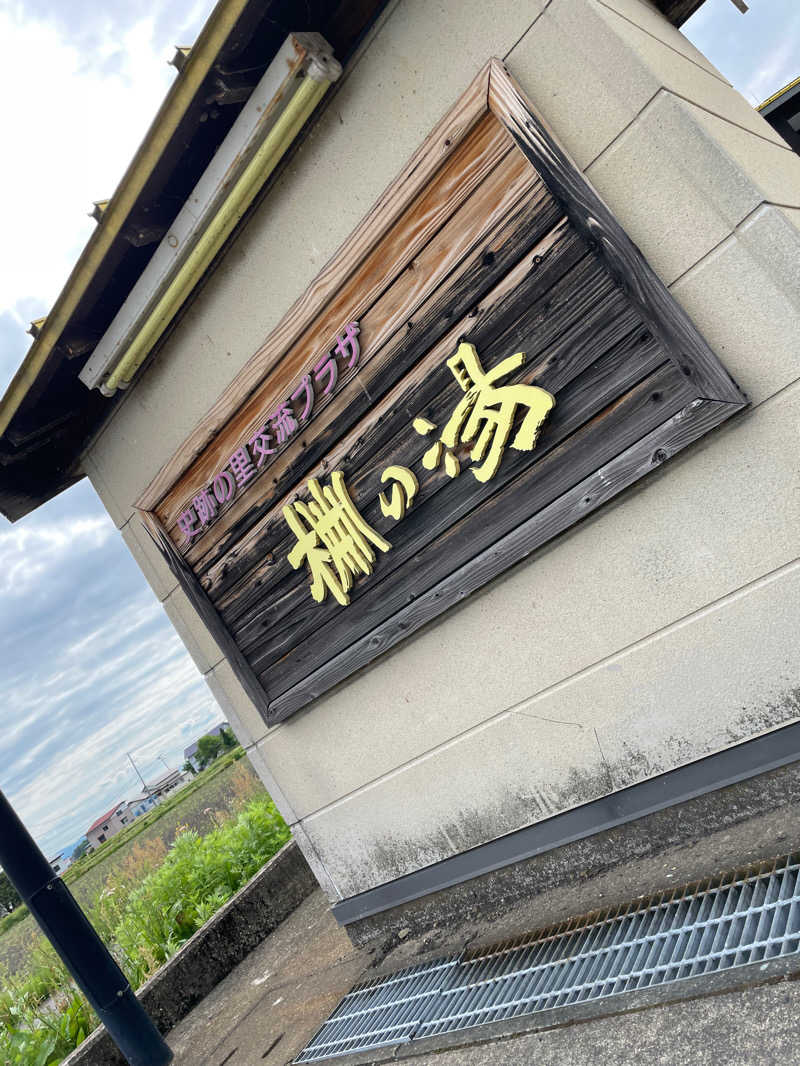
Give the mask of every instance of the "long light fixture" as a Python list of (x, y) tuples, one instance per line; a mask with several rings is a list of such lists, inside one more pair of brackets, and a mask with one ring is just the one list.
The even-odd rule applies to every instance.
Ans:
[(327, 42), (318, 34), (290, 34), (259, 82), (242, 111), (140, 277), (79, 375), (87, 388), (97, 388), (108, 397), (127, 386), (213, 260), (262, 187), (281, 160), (333, 82), (342, 74)]

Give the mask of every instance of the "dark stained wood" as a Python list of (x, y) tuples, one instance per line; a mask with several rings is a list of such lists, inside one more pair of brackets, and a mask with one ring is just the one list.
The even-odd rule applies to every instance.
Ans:
[[(542, 303), (568, 271), (586, 257), (586, 247), (567, 229), (560, 226), (546, 249), (538, 244), (540, 262), (533, 272), (528, 261), (511, 273), (511, 286), (505, 280), (481, 300), (480, 310), (456, 321), (440, 342), (440, 335), (451, 319), (435, 307), (428, 318), (420, 316), (411, 330), (405, 330), (381, 359), (366, 366), (356, 395), (342, 397), (342, 405), (352, 418), (353, 412), (366, 417), (339, 445), (329, 434), (296, 453), (295, 464), (275, 480), (276, 498), (269, 498), (261, 508), (262, 516), (250, 535), (237, 538), (237, 553), (234, 565), (226, 564), (226, 555), (216, 552), (208, 558), (209, 566), (195, 565), (213, 601), (244, 574), (257, 558), (275, 549), (275, 542), (263, 538), (262, 529), (278, 516), (283, 538), (287, 535), (280, 510), (303, 477), (324, 475), (325, 471), (339, 465), (354, 474), (369, 461), (386, 440), (409, 428), (409, 423), (445, 385), (455, 383), (442, 362), (455, 346), (457, 337), (467, 332), (485, 345), (497, 338), (519, 307), (525, 306), (527, 320), (545, 318)], [(563, 329), (575, 313), (562, 296), (562, 307), (549, 317), (550, 331)], [(406, 371), (414, 367), (394, 390), (385, 395), (384, 368), (392, 371), (392, 381), (399, 367)], [(456, 309), (472, 302), (470, 290), (463, 300), (453, 300)], [(602, 271), (596, 271), (596, 284), (602, 284)], [(312, 467), (308, 463), (309, 456), (319, 464)], [(563, 287), (571, 291), (572, 283)]]
[[(475, 506), (486, 492), (494, 489), (522, 464), (537, 461), (560, 439), (620, 392), (620, 373), (633, 383), (665, 357), (623, 301), (581, 317), (580, 307), (565, 299), (561, 316), (553, 311), (546, 329), (542, 328), (542, 307), (532, 300), (525, 317), (511, 316), (512, 325), (531, 352), (531, 366), (516, 376), (517, 381), (535, 378), (558, 398), (557, 408), (534, 453), (508, 453), (493, 483), (476, 496), (477, 483), (471, 476), (459, 478), (457, 484), (440, 472), (433, 477), (418, 465), (429, 443), (409, 429), (410, 415), (421, 413), (441, 425), (461, 395), (454, 380), (434, 349), (427, 373), (409, 384), (371, 433), (348, 440), (335, 465), (345, 471), (352, 497), (370, 522), (386, 534), (394, 545), (391, 555), (381, 562), (381, 569), (394, 567), (402, 558), (398, 545), (405, 540), (411, 514), (395, 531), (380, 514), (377, 501), (379, 487), (377, 473), (392, 462), (415, 467), (421, 484), (419, 507), (429, 506), (436, 491), (447, 488), (445, 508), (454, 508), (459, 498), (466, 507)], [(270, 612), (277, 621), (292, 611), (294, 624), (311, 610), (311, 623), (318, 626), (333, 605), (318, 606), (308, 599), (306, 575), (291, 570), (285, 558), (292, 544), (280, 512), (273, 523), (274, 535), (261, 539), (253, 554), (262, 559), (266, 551), (271, 557), (269, 590)], [(494, 365), (509, 343), (501, 324), (490, 319), (477, 323), (468, 336), (486, 356), (486, 366)], [(253, 603), (251, 576), (244, 589), (218, 602), (226, 621), (239, 636), (241, 611)], [(591, 260), (578, 275), (587, 296), (603, 291), (605, 276), (601, 270), (591, 284)], [(297, 588), (290, 600), (278, 595), (280, 581)], [(240, 554), (232, 569), (245, 566), (252, 561)], [(552, 333), (558, 340), (547, 346), (545, 336), (534, 337), (537, 330), (543, 335)], [(547, 353), (537, 364), (537, 339)], [(576, 395), (561, 396), (565, 389), (574, 382)], [(258, 622), (258, 613), (248, 612), (248, 625)], [(363, 588), (359, 584), (352, 595), (358, 596)], [(573, 292), (575, 280), (564, 290)], [(264, 596), (254, 597), (263, 605)], [(526, 302), (524, 286), (520, 297)]]
[[(414, 363), (463, 315), (482, 301), (525, 255), (546, 254), (548, 247), (546, 237), (561, 217), (560, 208), (540, 187), (513, 201), (511, 207), (490, 232), (484, 232), (483, 216), (478, 216), (477, 235), (460, 260), (451, 253), (458, 239), (449, 235), (449, 225), (443, 232), (450, 255), (450, 270), (437, 286), (427, 286), (408, 301), (407, 313), (382, 339), (370, 329), (374, 308), (370, 310), (362, 324), (365, 351), (356, 375), (342, 376), (338, 389), (297, 440), (272, 462), (263, 474), (264, 489), (254, 483), (249, 493), (237, 499), (223, 518), (185, 554), (192, 567), (203, 574), (258, 521), (265, 510), (255, 502), (266, 493), (275, 501), (298, 482), (358, 418), (369, 412)], [(165, 525), (172, 521), (173, 540), (178, 536), (174, 523), (185, 501), (177, 505), (177, 494), (172, 494), (167, 506), (158, 510)], [(377, 304), (396, 300), (394, 284)], [(414, 273), (422, 273), (426, 265), (413, 261)], [(197, 472), (200, 479), (206, 475), (208, 466)], [(465, 205), (473, 218), (472, 202)], [(425, 295), (419, 303), (415, 296)]]
[[(427, 181), (398, 178), (391, 210), (374, 212), (293, 311), (286, 338), (274, 335), (188, 441), (188, 452), (169, 463), (148, 492), (150, 532), (268, 724), (290, 715), (576, 521), (746, 404), (737, 387), (622, 229), (539, 120), (498, 60), (485, 71), (483, 111), (473, 95), (450, 113), (468, 115), (468, 127), (438, 165), (416, 155)], [(433, 440), (414, 433), (412, 419), (422, 414), (441, 429), (462, 394), (445, 361), (462, 339), (474, 344), (486, 369), (521, 350), (527, 361), (508, 381), (540, 384), (557, 400), (533, 453), (507, 450), (495, 477), (484, 485), (469, 474), (469, 445), (460, 446), (461, 477), (423, 469), (420, 458)], [(356, 317), (361, 322), (362, 362), (245, 494), (241, 494), (203, 537), (179, 551), (175, 520), (187, 501), (277, 404), (337, 329)], [(281, 511), (286, 502), (306, 497), (309, 476), (326, 480), (333, 470), (343, 471), (352, 500), (366, 521), (391, 543), (370, 574), (356, 579), (345, 609), (332, 596), (319, 606), (310, 597), (308, 572), (287, 563), (294, 540)], [(380, 472), (393, 463), (413, 469), (421, 486), (413, 506), (398, 523), (381, 513)]]
[(661, 12), (676, 26), (680, 26), (693, 14), (702, 6), (705, 0), (656, 0), (656, 5)]
[(285, 352), (278, 367), (253, 392), (228, 423), (215, 437), (180, 481), (156, 510), (168, 530), (199, 484), (207, 484), (236, 448), (251, 438), (271, 412), (287, 397), (301, 376), (334, 344), (337, 333), (352, 319), (362, 321), (362, 347), (369, 348), (369, 332), (364, 335), (364, 315), (387, 287), (387, 279), (402, 274), (438, 233), (460, 205), (485, 183), (510, 150), (511, 142), (504, 128), (490, 115), (479, 122), (464, 143), (385, 236), (380, 245), (371, 252), (335, 294), (324, 311)]
[[(487, 63), (453, 107), (446, 113), (397, 178), (385, 191), (364, 219), (314, 281), (289, 310), (262, 347), (249, 361), (178, 451), (163, 467), (137, 503), (141, 509), (153, 510), (232, 417), (278, 362), (285, 352), (329, 305), (345, 280), (355, 272), (441, 169), (457, 156), (476, 124), (487, 116), (488, 81), (490, 64)], [(337, 330), (341, 323), (336, 322), (331, 329)]]
[(458, 569), (356, 643), (315, 671), (293, 688), (275, 699), (271, 707), (272, 722), (283, 720), (359, 669), (367, 665), (416, 630), (465, 599), (473, 592), (600, 508), (626, 488), (659, 467), (671, 457), (731, 416), (731, 405), (724, 402), (696, 399), (519, 526), (467, 564)]
[[(549, 375), (549, 383), (559, 399), (556, 412), (544, 433), (535, 453), (509, 453), (492, 484), (483, 490), (470, 476), (454, 482), (440, 471), (421, 477), (420, 497), (412, 523), (410, 513), (399, 527), (382, 517), (377, 500), (378, 483), (376, 477), (355, 477), (347, 482), (363, 516), (392, 542), (392, 552), (380, 560), (375, 577), (382, 578), (396, 571), (411, 554), (420, 552), (444, 528), (479, 504), (485, 505), (486, 492), (496, 492), (527, 466), (540, 461), (570, 434), (619, 395), (619, 371), (635, 354), (639, 379), (647, 375), (665, 359), (662, 351), (637, 328), (600, 360), (585, 359), (591, 366), (579, 375), (579, 361), (562, 369), (566, 385), (574, 385), (568, 391), (560, 387), (558, 370)], [(292, 542), (287, 538), (273, 550), (275, 573), (270, 585), (269, 605), (246, 584), (247, 595), (227, 598), (227, 609), (220, 608), (225, 621), (244, 650), (249, 653), (252, 646), (272, 641), (274, 659), (293, 645), (298, 628), (317, 629), (337, 610), (331, 605), (317, 606), (308, 597), (306, 576), (290, 569), (284, 561)], [(354, 601), (381, 594), (373, 580), (357, 583), (351, 595)], [(406, 438), (405, 444), (410, 462), (416, 466), (426, 445), (417, 438)], [(377, 456), (374, 469), (379, 470), (395, 458), (388, 449)], [(630, 328), (630, 319), (621, 316), (618, 329)], [(291, 631), (282, 624), (287, 615), (291, 617)]]
[[(392, 552), (385, 558), (388, 563), (394, 553), (406, 552), (409, 564), (399, 580), (382, 582), (378, 566), (371, 582), (365, 578), (360, 599), (353, 595), (350, 607), (333, 615), (327, 625), (318, 624), (309, 630), (313, 638), (299, 641), (289, 654), (265, 664), (257, 651), (246, 655), (256, 673), (276, 697), (330, 657), (330, 652), (344, 649), (413, 599), (521, 522), (529, 514), (545, 506), (618, 451), (636, 441), (660, 421), (686, 404), (690, 397), (675, 368), (667, 364), (620, 400), (616, 400), (536, 463), (528, 464), (518, 478), (510, 479), (475, 507), (473, 494), (451, 502), (448, 497), (463, 494), (460, 478), (440, 490), (435, 506), (423, 506), (409, 513), (397, 529)], [(515, 472), (522, 464), (522, 454), (507, 453), (502, 465)], [(419, 550), (414, 551), (414, 539), (419, 540)]]

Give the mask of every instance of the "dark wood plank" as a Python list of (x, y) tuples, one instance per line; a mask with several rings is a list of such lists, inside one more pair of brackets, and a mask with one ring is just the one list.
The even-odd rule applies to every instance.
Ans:
[[(275, 659), (271, 648), (267, 656), (272, 660), (267, 667), (258, 652), (246, 655), (254, 670), (276, 697), (330, 658), (330, 652), (341, 650), (385, 620), (514, 527), (587, 476), (599, 464), (607, 461), (688, 402), (690, 392), (682, 383), (680, 373), (669, 363), (610, 405), (538, 461), (469, 510), (447, 500), (456, 489), (443, 487), (430, 510), (423, 505), (409, 513), (397, 527), (397, 549), (401, 548), (401, 537), (424, 539), (433, 531), (437, 536), (409, 555), (408, 565), (396, 581), (382, 579), (378, 566), (372, 578), (363, 580), (357, 613), (349, 614), (355, 602), (314, 629), (314, 640), (304, 640), (288, 655)], [(516, 466), (522, 456), (505, 454), (510, 468)]]
[[(495, 303), (487, 302), (476, 315), (456, 327), (459, 335), (463, 326), (480, 351), (487, 367), (520, 348), (529, 353), (527, 370), (518, 377), (527, 381), (542, 375), (543, 388), (558, 389), (633, 329), (639, 318), (627, 312), (623, 298), (612, 299), (614, 290), (605, 272), (582, 254), (582, 243), (565, 231), (562, 241), (551, 248), (551, 258), (542, 261)], [(418, 415), (425, 415), (440, 425), (461, 393), (444, 361), (455, 347), (454, 338), (431, 350), (412, 375), (407, 376), (383, 404), (374, 408), (337, 450), (325, 454), (324, 466), (314, 471), (315, 476), (335, 467), (345, 470), (354, 499), (359, 506), (375, 501), (374, 472), (394, 461), (406, 465), (417, 462), (429, 444), (413, 432), (410, 422)], [(281, 510), (284, 498), (268, 514), (254, 535), (238, 545), (236, 557), (206, 575), (209, 594), (231, 625), (244, 603), (230, 611), (229, 592), (244, 581), (274, 580), (273, 561), (277, 555), (288, 552), (291, 544)], [(396, 451), (402, 440), (411, 451)], [(573, 299), (576, 287), (582, 288), (581, 298)], [(298, 584), (298, 577), (291, 571), (290, 582)], [(362, 486), (368, 481), (366, 497)]]
[[(540, 462), (574, 432), (620, 395), (619, 372), (626, 366), (631, 387), (652, 373), (665, 359), (656, 341), (641, 338), (639, 328), (600, 360), (589, 360), (589, 368), (570, 383), (566, 392), (558, 388), (557, 373), (551, 382), (558, 398), (557, 406), (534, 454), (508, 452), (492, 484), (480, 487), (472, 477), (462, 477), (455, 484), (442, 470), (428, 475), (420, 469), (421, 489), (414, 509), (398, 527), (382, 516), (376, 496), (378, 485), (374, 474), (354, 482), (360, 509), (367, 520), (391, 541), (393, 551), (381, 560), (373, 578), (356, 584), (350, 598), (359, 611), (364, 610), (362, 600), (383, 595), (375, 581), (404, 580), (403, 566), (426, 550), (433, 550), (437, 539), (456, 521), (485, 505), (490, 496), (514, 480), (526, 468)], [(247, 656), (259, 654), (259, 670), (292, 653), (295, 646), (302, 643), (304, 633), (321, 631), (322, 626), (343, 616), (335, 603), (317, 606), (309, 596), (307, 574), (290, 570), (284, 554), (279, 560), (275, 583), (270, 586), (268, 598), (247, 592), (248, 611), (232, 622), (223, 612), (224, 621)], [(418, 463), (422, 449), (418, 447), (413, 462)], [(290, 550), (292, 541), (286, 540), (283, 552)], [(636, 363), (636, 371), (630, 368), (632, 356)], [(349, 615), (343, 620), (349, 625), (353, 620)]]
[[(189, 440), (194, 455), (171, 460), (146, 495), (168, 526), (149, 514), (150, 533), (223, 650), (264, 718), (279, 721), (598, 506), (667, 456), (744, 406), (744, 397), (628, 237), (529, 105), (499, 60), (485, 71), (483, 112), (473, 93), (465, 105), (470, 130), (443, 166), (417, 155), (430, 180), (419, 184), (408, 173), (397, 180), (392, 211), (373, 213), (373, 221), (332, 265), (306, 309), (293, 317), (288, 339), (274, 335)], [(462, 338), (475, 343), (486, 368), (519, 350), (528, 352), (527, 368), (514, 379), (538, 383), (557, 395), (557, 404), (534, 453), (507, 452), (494, 480), (483, 486), (465, 472), (454, 481), (441, 470), (422, 473), (420, 458), (429, 443), (412, 432), (409, 421), (422, 413), (441, 426), (460, 395), (443, 361)], [(374, 342), (357, 374), (326, 404), (300, 441), (278, 456), (256, 489), (237, 502), (183, 560), (169, 537), (188, 492), (234, 450), (309, 357), (346, 320), (359, 317)], [(285, 558), (293, 543), (280, 507), (305, 492), (304, 480), (342, 469), (358, 509), (393, 545), (369, 577), (356, 581), (348, 607), (311, 601), (306, 571), (293, 571)], [(421, 472), (416, 504), (397, 525), (382, 515), (377, 502), (380, 470), (393, 462)]]
[[(549, 367), (544, 367), (540, 380), (558, 399), (557, 408), (534, 453), (509, 453), (491, 486), (481, 492), (496, 490), (528, 464), (538, 462), (570, 433), (620, 394), (620, 373), (624, 373), (629, 387), (651, 372), (665, 359), (658, 345), (649, 335), (644, 335), (633, 313), (622, 313), (593, 338), (597, 346), (573, 344), (568, 336)], [(422, 485), (416, 507), (431, 508), (435, 494), (446, 487), (450, 518), (478, 504), (482, 495), (475, 496), (476, 483), (472, 477), (460, 479), (457, 486), (442, 472), (427, 473), (419, 463), (428, 443), (410, 430), (403, 410), (399, 430), (390, 436), (369, 465), (358, 463), (347, 483), (352, 496), (365, 518), (393, 542), (392, 556), (381, 564), (385, 573), (397, 567), (406, 556), (411, 526), (395, 529), (392, 522), (381, 515), (377, 497), (380, 488), (377, 472), (394, 462), (415, 467)], [(336, 611), (332, 604), (322, 608), (308, 599), (305, 573), (292, 570), (285, 558), (294, 543), (281, 516), (276, 525), (282, 540), (272, 545), (269, 588), (256, 588), (252, 578), (217, 605), (236, 638), (246, 650), (251, 639), (263, 639), (290, 614), (293, 628), (306, 622), (317, 627), (327, 613)], [(434, 418), (452, 405), (441, 396), (437, 405), (425, 408)], [(369, 589), (365, 584), (352, 593), (357, 598)], [(409, 545), (408, 550), (420, 551), (422, 541)], [(353, 450), (356, 457), (362, 442), (357, 441)], [(433, 527), (421, 532), (432, 538)], [(568, 351), (570, 358), (559, 358)], [(614, 344), (613, 337), (623, 337)], [(447, 510), (442, 517), (447, 524)]]
[(440, 171), (460, 152), (463, 143), (486, 115), (490, 63), (475, 76), (463, 95), (446, 113), (413, 155), (396, 179), (388, 187), (308, 288), (295, 302), (261, 348), (257, 351), (171, 459), (166, 462), (137, 503), (142, 510), (153, 510), (214, 438), (285, 352), (325, 309), (342, 285), (360, 266), (378, 243)]
[(671, 23), (679, 27), (693, 14), (701, 7), (705, 0), (656, 0), (656, 5)]
[(501, 61), (493, 59), (490, 70), (489, 105), (493, 112), (506, 126), (520, 149), (563, 205), (570, 220), (591, 244), (676, 364), (694, 387), (699, 396), (736, 403), (746, 402), (746, 398), (698, 332), (688, 316), (672, 296), (604, 203), (540, 118), (535, 116), (530, 104)]
[[(236, 499), (226, 515), (184, 553), (196, 572), (204, 574), (261, 518), (270, 499), (277, 500), (306, 474), (307, 470), (325, 454), (359, 417), (367, 413), (424, 352), (424, 342), (434, 344), (456, 319), (488, 294), (518, 261), (532, 253), (562, 217), (559, 207), (540, 184), (513, 201), (498, 218), (481, 195), (476, 206), (470, 199), (455, 216), (473, 235), (469, 241), (446, 225), (440, 233), (451, 261), (449, 273), (434, 270), (422, 287), (409, 289), (405, 275), (394, 282), (387, 277), (387, 288), (375, 306), (369, 309), (361, 323), (364, 355), (355, 375), (343, 376), (339, 386), (307, 427), (265, 469), (259, 481), (253, 482), (248, 493)], [(381, 305), (394, 302), (399, 287), (408, 300), (407, 316), (400, 316), (393, 310), (393, 328), (388, 328)], [(173, 524), (185, 503), (177, 488), (167, 513), (162, 507), (159, 513), (165, 523), (172, 521), (170, 533), (174, 541), (178, 535)], [(415, 273), (424, 274), (429, 265), (423, 252), (412, 264)], [(203, 472), (194, 466), (190, 474), (202, 480)], [(475, 209), (488, 217), (476, 223)], [(259, 424), (263, 423), (264, 409), (259, 409)], [(435, 241), (433, 251), (441, 256)]]
[(486, 180), (514, 148), (503, 126), (488, 113), (476, 126), (455, 153), (349, 277), (343, 275), (340, 285), (319, 317), (310, 323), (292, 345), (286, 343), (271, 372), (243, 397), (238, 408), (155, 509), (168, 530), (184, 502), (208, 482), (238, 446), (250, 439), (268, 414), (275, 410), (309, 366), (332, 348), (337, 335), (347, 322), (361, 319), (395, 277), (402, 274), (458, 209)]
[[(422, 324), (400, 337), (400, 347), (389, 356), (400, 365), (417, 364), (381, 402), (370, 401), (383, 390), (379, 367), (375, 367), (375, 379), (366, 367), (363, 389), (351, 400), (352, 409), (366, 415), (340, 444), (327, 439), (302, 449), (275, 489), (283, 489), (262, 503), (254, 503), (248, 525), (252, 532), (244, 528), (234, 541), (236, 552), (215, 552), (208, 560), (212, 564), (203, 576), (204, 585), (215, 602), (278, 546), (273, 529), (277, 519), (281, 538), (286, 536), (281, 510), (302, 477), (323, 475), (327, 469), (342, 465), (353, 476), (383, 447), (384, 442), (404, 430), (410, 434), (409, 423), (447, 385), (451, 397), (457, 396), (457, 387), (444, 361), (457, 344), (457, 338), (467, 329), (489, 359), (503, 351), (499, 339), (513, 322), (520, 328), (514, 341), (524, 338), (526, 321), (531, 345), (530, 365), (535, 367), (536, 355), (577, 317), (580, 306), (571, 304), (568, 296), (579, 279), (586, 279), (587, 289), (584, 306), (589, 307), (612, 289), (602, 269), (593, 269), (580, 240), (565, 230), (538, 259), (535, 269), (527, 263), (483, 300), (477, 313), (457, 322), (439, 345), (431, 343), (441, 333), (441, 322), (434, 316), (429, 330)], [(318, 466), (309, 467), (304, 458), (309, 449)], [(603, 350), (592, 346), (596, 358)], [(572, 269), (583, 263), (577, 274)]]
[(400, 641), (460, 602), (476, 590), (610, 501), (626, 488), (659, 467), (672, 456), (731, 416), (741, 406), (722, 402), (696, 399), (676, 413), (497, 542), (349, 647), (274, 700), (271, 707), (271, 722), (277, 722), (289, 716), (359, 669), (369, 664)]

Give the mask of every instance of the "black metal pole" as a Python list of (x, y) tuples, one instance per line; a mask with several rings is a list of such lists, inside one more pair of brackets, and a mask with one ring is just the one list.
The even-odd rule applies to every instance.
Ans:
[(131, 1066), (165, 1066), (173, 1060), (172, 1052), (139, 1002), (124, 975), (62, 880), (57, 876), (2, 792), (0, 790), (0, 864), (105, 1026), (109, 1034)]

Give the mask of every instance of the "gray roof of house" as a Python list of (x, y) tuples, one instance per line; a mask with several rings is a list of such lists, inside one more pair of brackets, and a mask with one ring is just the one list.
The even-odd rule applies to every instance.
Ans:
[[(230, 728), (228, 721), (224, 721), (204, 732), (201, 736), (218, 736), (225, 729)], [(184, 759), (188, 760), (197, 753), (198, 749), (199, 737), (198, 740), (189, 745), (184, 751)]]

